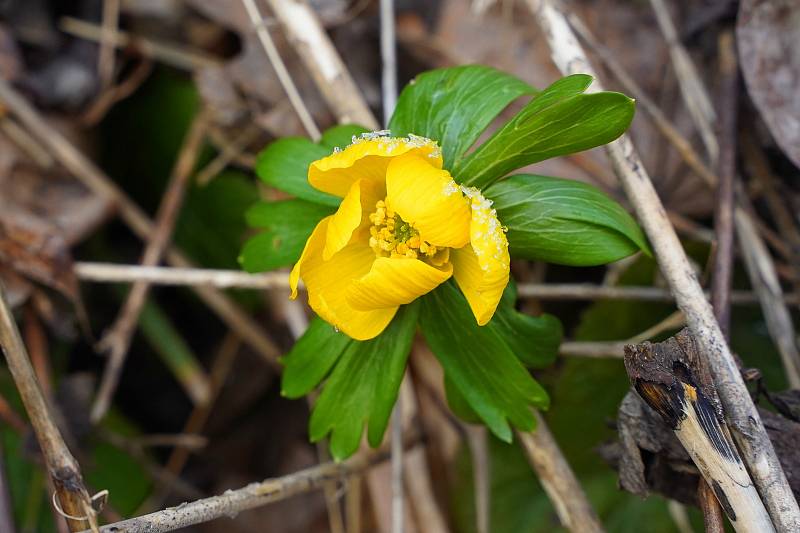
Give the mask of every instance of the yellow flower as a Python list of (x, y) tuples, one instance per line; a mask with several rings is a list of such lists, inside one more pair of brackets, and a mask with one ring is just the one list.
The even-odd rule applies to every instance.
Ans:
[(422, 137), (390, 138), (379, 132), (363, 135), (347, 148), (310, 164), (308, 182), (317, 189), (343, 198), (338, 212), (319, 221), (290, 275), (293, 299), (301, 277), (307, 288), (310, 306), (324, 319), (354, 339), (365, 340), (379, 335), (392, 319), (400, 305), (407, 304), (432, 290), (452, 276), (464, 294), (478, 323), (483, 326), (491, 319), (509, 278), (508, 240), (491, 204), (476, 188), (460, 187), (443, 167), (441, 153), (435, 142)]

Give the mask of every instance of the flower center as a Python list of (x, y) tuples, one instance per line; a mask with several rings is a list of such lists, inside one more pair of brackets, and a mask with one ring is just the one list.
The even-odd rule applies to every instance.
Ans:
[(424, 259), (435, 265), (439, 266), (449, 259), (449, 250), (435, 246), (421, 239), (419, 232), (410, 223), (406, 222), (387, 205), (385, 201), (381, 200), (376, 203), (376, 211), (369, 215), (371, 223), (369, 244), (379, 257)]

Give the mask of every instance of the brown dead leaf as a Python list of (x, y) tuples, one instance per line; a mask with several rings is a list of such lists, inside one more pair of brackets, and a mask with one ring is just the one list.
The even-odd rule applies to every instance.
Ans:
[(800, 97), (797, 90), (800, 85), (800, 0), (744, 0), (740, 5), (737, 26), (738, 48), (741, 66), (749, 93), (779, 147), (796, 166), (800, 168)]
[(21, 274), (57, 290), (73, 301), (78, 300), (78, 282), (72, 268), (72, 260), (68, 245), (63, 235), (54, 224), (31, 213), (0, 197), (0, 260)]
[(55, 303), (41, 303), (48, 299), (31, 281), (54, 289), (67, 298), (75, 307), (79, 318), (85, 315), (79, 295), (77, 279), (73, 273), (70, 247), (88, 235), (111, 214), (112, 205), (108, 200), (93, 193), (74, 178), (57, 169), (45, 169), (38, 167), (26, 153), (4, 135), (0, 135), (0, 246), (0, 279), (8, 291), (8, 296), (14, 308), (33, 296), (40, 304), (37, 309), (42, 310), (47, 306), (53, 312), (41, 314), (48, 324), (66, 323), (63, 310)]

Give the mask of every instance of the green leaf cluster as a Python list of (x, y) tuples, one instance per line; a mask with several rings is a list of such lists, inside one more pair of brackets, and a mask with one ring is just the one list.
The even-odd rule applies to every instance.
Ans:
[(328, 376), (325, 386), (315, 404), (310, 423), (310, 435), (313, 442), (331, 434), (330, 448), (332, 456), (337, 460), (344, 459), (356, 451), (366, 424), (368, 441), (374, 447), (381, 443), (397, 395), (416, 328), (420, 305), (413, 303), (400, 309), (396, 317), (382, 334), (370, 341), (356, 341), (339, 332), (319, 318), (315, 319), (307, 331), (283, 360), (285, 367), (282, 383), (282, 394), (291, 398), (301, 397), (309, 392)]
[[(439, 141), (445, 166), (459, 183), (478, 187), (493, 202), (500, 220), (507, 227), (511, 256), (579, 266), (604, 264), (649, 248), (640, 228), (622, 206), (592, 186), (565, 179), (523, 174), (507, 177), (510, 172), (542, 160), (599, 146), (615, 139), (627, 129), (635, 112), (632, 99), (614, 92), (586, 93), (592, 78), (583, 74), (565, 77), (540, 92), (514, 77), (485, 66), (465, 66), (422, 73), (402, 91), (389, 127), (393, 136), (415, 134)], [(535, 426), (531, 408), (547, 409), (550, 400), (545, 390), (529, 373), (529, 368), (541, 368), (553, 363), (562, 336), (560, 321), (549, 315), (533, 317), (515, 310), (516, 292), (513, 282), (508, 286), (491, 322), (478, 327), (463, 295), (451, 280), (400, 311), (385, 332), (373, 340), (358, 343), (317, 318), (284, 359), (283, 393), (290, 398), (303, 396), (323, 383), (310, 420), (312, 441), (330, 436), (332, 454), (339, 460), (356, 451), (365, 427), (370, 445), (381, 443), (406, 365), (406, 361), (417, 325), (444, 370), (449, 405), (460, 417), (485, 423), (499, 439), (510, 441), (513, 427), (529, 430)], [(340, 199), (313, 189), (306, 180), (309, 164), (343, 147), (364, 130), (355, 126), (342, 126), (327, 131), (318, 144), (302, 138), (285, 138), (272, 143), (258, 156), (257, 173), (264, 183), (291, 195), (292, 199), (257, 203), (246, 214), (248, 226), (262, 231), (246, 242), (239, 259), (244, 269), (255, 272), (288, 266), (296, 261), (316, 223), (336, 209)], [(520, 98), (528, 99), (517, 113), (478, 145), (474, 146), (503, 110)]]

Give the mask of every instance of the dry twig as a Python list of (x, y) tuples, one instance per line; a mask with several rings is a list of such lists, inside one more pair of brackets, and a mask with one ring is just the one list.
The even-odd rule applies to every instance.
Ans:
[(716, 209), (714, 219), (716, 239), (716, 250), (713, 268), (711, 301), (721, 330), (728, 339), (730, 326), (730, 299), (734, 253), (733, 249), (734, 233), (733, 229), (734, 195), (734, 183), (736, 172), (736, 134), (738, 106), (738, 67), (734, 47), (732, 30), (727, 30), (719, 39), (721, 92), (720, 103), (720, 156), (717, 162), (718, 183)]
[[(108, 263), (76, 262), (74, 266), (78, 278), (83, 281), (106, 283), (132, 283), (142, 280), (152, 284), (175, 286), (193, 286), (200, 285), (218, 288), (234, 288), (268, 290), (288, 290), (288, 273), (277, 271), (254, 274), (233, 270), (171, 267), (131, 265), (121, 265)], [(584, 283), (570, 284), (543, 284), (522, 282), (517, 285), (519, 298), (526, 298), (548, 300), (631, 300), (661, 302), (673, 302), (675, 297), (667, 290), (658, 287), (642, 286), (609, 286)], [(755, 304), (759, 302), (758, 295), (752, 292), (733, 290), (731, 294), (731, 303), (738, 305)], [(796, 305), (800, 304), (800, 294), (785, 294), (782, 299), (788, 304)]]
[[(692, 269), (640, 159), (628, 137), (624, 136), (607, 146), (607, 151), (617, 174), (653, 247), (661, 269), (675, 296), (679, 307), (684, 311), (689, 326), (710, 366), (724, 407), (745, 461), (775, 524), (782, 531), (794, 531), (800, 529), (800, 511), (757, 411), (745, 386), (737, 366)], [(549, 43), (553, 60), (564, 74), (594, 72), (560, 8), (555, 6), (548, 0), (528, 0), (528, 4), (538, 21)], [(595, 83), (594, 90), (601, 90), (600, 83)]]
[(135, 265), (121, 265), (108, 263), (76, 262), (74, 266), (76, 274), (80, 280), (108, 283), (134, 283), (140, 281), (144, 281), (151, 284), (181, 286), (204, 285), (219, 288), (244, 288), (264, 290), (271, 289), (288, 289), (288, 273), (280, 271), (252, 274), (236, 270), (228, 270), (193, 268), (183, 268)]
[(206, 185), (221, 172), (243, 152), (247, 146), (257, 138), (260, 133), (259, 128), (251, 125), (243, 129), (243, 130), (227, 144), (223, 146), (219, 154), (203, 168), (196, 173), (196, 183), (202, 186)]
[(18, 329), (6, 300), (4, 289), (0, 284), (0, 342), (9, 368), (32, 425), (48, 471), (56, 490), (55, 496), (65, 514), (78, 519), (66, 518), (71, 531), (76, 531), (90, 527), (97, 529), (96, 517), (77, 462), (70, 452), (51, 415), (50, 410), (40, 388)]
[(243, 511), (252, 509), (320, 488), (327, 482), (341, 480), (346, 477), (358, 474), (385, 460), (388, 454), (383, 451), (367, 455), (359, 454), (341, 463), (325, 463), (278, 478), (269, 479), (235, 490), (228, 490), (223, 494), (169, 508), (143, 516), (104, 526), (100, 529), (101, 533), (163, 533), (225, 517), (232, 517)]
[(358, 124), (371, 129), (378, 129), (378, 122), (370, 111), (342, 60), (313, 10), (306, 0), (268, 0), (270, 7), (313, 79), (323, 98), (337, 117), (340, 123), (349, 123)]

